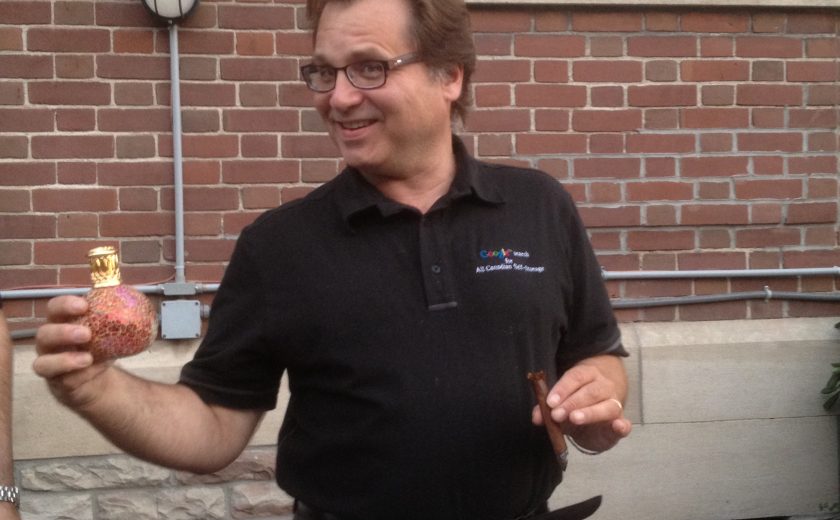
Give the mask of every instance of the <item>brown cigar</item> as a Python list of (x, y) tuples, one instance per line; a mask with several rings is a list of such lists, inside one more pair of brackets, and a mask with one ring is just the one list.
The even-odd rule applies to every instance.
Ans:
[(550, 414), (550, 410), (546, 402), (546, 398), (548, 393), (548, 389), (545, 379), (545, 375), (543, 371), (538, 372), (530, 372), (526, 375), (531, 382), (536, 399), (540, 408), (544, 424), (548, 434), (559, 464), (562, 471), (565, 471), (568, 461), (568, 450), (561, 426), (552, 420)]

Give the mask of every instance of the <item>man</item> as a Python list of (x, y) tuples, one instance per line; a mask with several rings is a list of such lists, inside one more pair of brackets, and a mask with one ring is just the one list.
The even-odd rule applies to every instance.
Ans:
[(2, 298), (0, 298), (0, 520), (12, 520), (19, 519), (17, 507), (19, 502), (19, 491), (14, 485), (14, 471), (12, 451), (12, 403), (13, 345), (2, 307)]
[[(179, 385), (163, 385), (137, 379), (110, 365), (92, 365), (90, 355), (73, 349), (89, 339), (90, 330), (64, 323), (86, 309), (82, 298), (57, 298), (48, 307), (52, 323), (39, 329), (35, 371), (47, 379), (56, 397), (83, 416), (122, 449), (158, 464), (199, 472), (215, 471), (232, 462), (245, 446), (265, 411), (274, 407), (281, 374), (288, 374), (291, 397), (278, 441), (277, 482), (298, 501), (296, 519), (476, 519), (501, 520), (527, 517), (543, 510), (560, 474), (541, 421), (558, 421), (584, 450), (608, 450), (631, 431), (620, 406), (627, 393), (620, 338), (593, 254), (570, 198), (552, 178), (538, 172), (478, 164), (451, 131), (453, 115), (462, 115), (475, 59), (463, 0), (310, 0), (306, 6), (314, 27), (314, 59), (300, 71), (314, 94), (315, 105), (349, 168), (307, 197), (264, 214), (242, 233), (214, 303), (207, 334), (194, 360), (184, 367)], [(543, 418), (534, 404), (527, 372), (544, 369), (552, 380), (561, 375), (548, 397), (552, 418)]]

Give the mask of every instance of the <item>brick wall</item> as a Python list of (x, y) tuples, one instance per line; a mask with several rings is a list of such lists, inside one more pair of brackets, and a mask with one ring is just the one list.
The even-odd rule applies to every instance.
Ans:
[[(602, 262), (607, 270), (725, 269), (835, 266), (840, 264), (838, 241), (838, 110), (840, 106), (840, 10), (518, 7), (471, 6), (480, 62), (474, 84), (475, 109), (461, 133), (479, 158), (539, 167), (560, 179), (576, 197)], [(119, 244), (129, 283), (153, 283), (173, 276), (174, 234), (168, 33), (134, 0), (2, 0), (0, 12), (0, 289), (88, 283), (84, 254), (92, 245)], [(263, 210), (301, 196), (335, 175), (340, 162), (296, 73), (310, 51), (309, 36), (299, 28), (303, 19), (303, 0), (204, 2), (180, 31), (184, 134), (187, 279), (217, 282), (240, 229)], [(773, 300), (621, 311), (622, 320), (684, 320), (837, 315), (838, 305)], [(613, 297), (632, 297), (722, 293), (760, 288), (815, 292), (837, 291), (836, 277), (771, 280), (683, 280), (609, 283)], [(6, 308), (16, 327), (30, 326), (43, 311), (43, 302), (13, 301)]]

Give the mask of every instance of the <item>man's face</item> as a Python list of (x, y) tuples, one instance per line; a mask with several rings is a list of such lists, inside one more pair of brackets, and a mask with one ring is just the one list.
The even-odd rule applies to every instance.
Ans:
[[(351, 85), (343, 71), (338, 71), (335, 88), (329, 92), (315, 94), (315, 105), (347, 164), (357, 168), (368, 177), (394, 178), (410, 175), (428, 165), (429, 157), (444, 142), (449, 145), (451, 104), (460, 94), (461, 76), (458, 70), (451, 74), (432, 74), (424, 63), (413, 63), (388, 71), (385, 85), (375, 90), (362, 90)], [(416, 51), (409, 37), (410, 9), (404, 0), (356, 0), (352, 2), (332, 2), (325, 8), (319, 24), (313, 61), (317, 64), (338, 67), (365, 60), (388, 60)]]

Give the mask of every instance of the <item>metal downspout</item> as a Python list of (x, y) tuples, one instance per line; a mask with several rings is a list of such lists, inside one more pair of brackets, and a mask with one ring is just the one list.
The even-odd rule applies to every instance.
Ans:
[(183, 178), (182, 126), (181, 111), (178, 36), (178, 27), (177, 23), (171, 23), (169, 27), (171, 88), (173, 147), (175, 230), (176, 257), (175, 262), (175, 283), (185, 283), (184, 218), (184, 208), (183, 197), (184, 193)]

